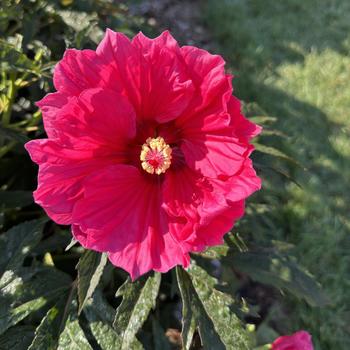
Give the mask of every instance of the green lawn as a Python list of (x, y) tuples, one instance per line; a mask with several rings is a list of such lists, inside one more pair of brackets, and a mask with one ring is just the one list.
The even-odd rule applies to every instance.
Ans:
[(279, 199), (282, 226), (276, 235), (277, 239), (283, 238), (297, 246), (295, 253), (299, 261), (311, 271), (321, 283), (333, 304), (323, 309), (311, 308), (304, 304), (289, 299), (290, 332), (302, 328), (311, 331), (317, 349), (344, 350), (350, 349), (350, 209), (350, 12), (350, 0), (287, 0), (283, 1), (267, 0), (208, 0), (205, 9), (205, 19), (208, 27), (236, 76), (234, 83), (237, 95), (246, 101), (254, 102), (269, 115), (277, 118), (277, 128), (289, 135), (290, 139), (275, 142), (307, 168), (306, 172), (299, 169), (292, 170), (301, 187), (289, 182)]

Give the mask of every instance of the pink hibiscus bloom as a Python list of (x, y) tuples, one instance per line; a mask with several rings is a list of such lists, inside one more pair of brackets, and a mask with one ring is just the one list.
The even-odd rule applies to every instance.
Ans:
[(313, 350), (313, 344), (312, 346), (311, 336), (308, 332), (304, 331), (298, 331), (292, 335), (282, 336), (278, 338), (273, 342), (272, 346), (272, 350)]
[(38, 187), (34, 194), (35, 200), (57, 224), (72, 225), (73, 236), (86, 248), (107, 253), (111, 262), (129, 272), (133, 279), (150, 270), (165, 272), (176, 265), (188, 266), (190, 251), (201, 251), (208, 246), (221, 244), (225, 233), (231, 229), (235, 221), (243, 215), (245, 199), (260, 187), (260, 181), (253, 168), (249, 156), (253, 149), (248, 140), (260, 132), (259, 127), (245, 119), (240, 110), (240, 101), (232, 95), (231, 76), (224, 73), (224, 59), (192, 46), (179, 47), (174, 38), (167, 32), (152, 40), (140, 33), (130, 40), (123, 34), (107, 30), (106, 35), (95, 51), (69, 49), (54, 70), (54, 84), (57, 92), (49, 94), (39, 101), (48, 138), (30, 141), (26, 147), (33, 161), (39, 165)]

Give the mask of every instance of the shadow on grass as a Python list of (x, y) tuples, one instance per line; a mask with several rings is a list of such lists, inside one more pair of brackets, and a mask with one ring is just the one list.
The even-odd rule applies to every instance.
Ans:
[[(207, 0), (206, 23), (213, 32), (214, 37), (220, 44), (222, 53), (237, 74), (234, 83), (236, 94), (243, 100), (256, 103), (266, 114), (277, 118), (276, 128), (291, 136), (288, 140), (267, 138), (262, 141), (276, 146), (295, 158), (306, 167), (308, 171), (292, 170), (302, 187), (274, 182), (270, 184), (275, 192), (271, 202), (276, 208), (263, 215), (265, 222), (271, 225), (266, 237), (286, 240), (296, 244), (296, 257), (315, 274), (333, 301), (333, 306), (323, 309), (311, 309), (300, 303), (290, 302), (290, 328), (304, 327), (313, 333), (316, 349), (349, 349), (350, 341), (348, 336), (350, 319), (348, 283), (350, 276), (349, 264), (350, 230), (349, 209), (350, 193), (350, 122), (345, 115), (348, 106), (346, 85), (350, 72), (347, 68), (350, 49), (350, 2), (346, 0), (320, 1), (314, 0), (259, 1), (253, 0), (227, 0), (221, 1)], [(325, 69), (333, 68), (337, 63), (340, 68), (324, 73)], [(260, 225), (259, 234), (264, 236), (265, 230)], [(306, 82), (305, 96), (297, 89), (305, 87)], [(260, 197), (265, 200), (269, 194), (265, 191)], [(278, 228), (274, 233), (271, 229), (272, 223)], [(334, 57), (338, 60), (330, 62)], [(311, 55), (314, 60), (308, 60)]]

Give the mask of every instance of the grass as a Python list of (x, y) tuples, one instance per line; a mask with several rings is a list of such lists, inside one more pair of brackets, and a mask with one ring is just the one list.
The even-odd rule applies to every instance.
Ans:
[(307, 172), (294, 168), (294, 175), (301, 184), (301, 188), (292, 183), (287, 184), (280, 200), (282, 228), (275, 235), (297, 245), (296, 254), (299, 261), (311, 271), (321, 283), (332, 301), (331, 306), (324, 308), (311, 308), (304, 304), (289, 299), (290, 332), (303, 328), (309, 330), (313, 335), (316, 349), (345, 350), (350, 349), (350, 254), (350, 220), (349, 216), (350, 188), (350, 2), (346, 0), (288, 0), (284, 1), (264, 0), (207, 0), (205, 7), (206, 22), (227, 61), (236, 75), (234, 83), (237, 95), (244, 100), (256, 103), (270, 115), (278, 118), (277, 128), (290, 136), (281, 146), (307, 168)]

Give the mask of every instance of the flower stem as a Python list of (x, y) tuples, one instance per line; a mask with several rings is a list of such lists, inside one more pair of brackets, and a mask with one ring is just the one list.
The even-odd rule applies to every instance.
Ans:
[(10, 77), (9, 87), (7, 93), (7, 103), (2, 116), (2, 125), (5, 127), (9, 125), (10, 123), (12, 108), (16, 95), (17, 89), (16, 90), (15, 80), (15, 76), (13, 73)]

